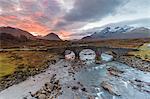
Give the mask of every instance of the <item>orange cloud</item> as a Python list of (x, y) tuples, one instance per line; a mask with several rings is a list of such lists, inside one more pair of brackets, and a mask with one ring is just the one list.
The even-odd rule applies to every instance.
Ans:
[[(59, 0), (39, 0), (38, 2), (35, 0), (24, 0), (13, 2), (13, 0), (12, 0), (9, 2), (7, 2), (7, 0), (2, 0), (2, 2), (4, 2), (6, 1), (6, 4), (3, 4), (5, 5), (1, 7), (3, 8), (0, 12), (0, 26), (8, 26), (16, 28), (21, 28), (19, 29), (25, 30), (33, 34), (40, 35), (47, 35), (47, 34), (52, 32), (57, 33), (61, 38), (65, 38), (71, 33), (67, 31), (63, 31), (67, 28), (62, 28), (64, 29), (54, 26), (62, 20), (62, 18), (60, 17), (64, 16), (65, 13), (60, 4)], [(3, 10), (4, 9), (6, 10)]]
[(12, 22), (16, 21), (17, 17), (15, 16), (0, 16), (0, 25), (6, 25), (10, 23), (8, 22)]
[[(22, 18), (19, 19), (17, 16), (13, 16), (7, 15), (9, 16), (0, 16), (0, 21), (1, 19), (0, 24), (0, 26), (9, 26), (19, 28), (27, 31), (33, 34), (34, 36), (34, 34), (39, 35), (43, 35), (43, 36), (51, 32), (58, 33), (58, 34), (60, 37), (60, 38), (64, 39), (68, 39), (68, 36), (72, 33), (70, 32), (65, 30), (61, 30), (55, 31), (52, 30), (48, 27), (47, 26), (40, 23), (34, 20), (32, 16), (26, 16)], [(53, 24), (59, 21), (59, 19), (55, 19), (51, 21), (54, 22)], [(42, 16), (42, 13), (36, 13), (37, 16)]]
[(25, 30), (29, 32), (35, 32), (40, 35), (45, 35), (51, 30), (46, 26), (41, 24), (29, 18), (25, 18), (29, 20), (20, 20), (15, 16), (0, 16), (0, 20), (1, 20), (0, 22), (0, 26), (10, 26), (19, 28)]
[(44, 16), (42, 12), (35, 12), (35, 14), (33, 14), (37, 17), (41, 17)]
[(24, 29), (30, 32), (35, 32), (40, 35), (45, 35), (51, 30), (49, 28), (45, 26), (40, 24), (40, 23), (32, 21), (27, 22), (21, 21), (17, 24), (17, 27)]
[(60, 30), (59, 33), (60, 38), (65, 39), (69, 39), (69, 37), (68, 37), (71, 33), (71, 32), (63, 30)]
[(6, 18), (11, 20), (16, 19), (17, 19), (17, 16), (16, 16), (10, 15), (12, 16), (7, 16)]

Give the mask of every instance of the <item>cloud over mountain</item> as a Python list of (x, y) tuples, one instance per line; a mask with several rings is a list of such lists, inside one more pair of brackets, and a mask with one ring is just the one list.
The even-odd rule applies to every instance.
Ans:
[[(117, 23), (121, 22), (135, 19), (138, 20), (150, 18), (150, 17), (147, 16), (150, 14), (149, 9), (150, 11), (150, 5), (149, 7), (150, 1), (148, 0), (0, 0), (0, 26), (11, 26), (23, 29), (28, 31), (32, 33), (36, 33), (41, 35), (45, 35), (51, 32), (57, 32), (59, 36), (65, 39), (69, 39), (69, 35), (73, 35), (79, 31), (77, 30), (82, 30), (82, 28), (87, 29), (95, 27), (100, 27), (107, 24), (112, 23)], [(141, 25), (146, 26), (144, 25), (149, 26), (149, 25), (150, 24), (146, 23), (144, 24), (140, 24)], [(133, 24), (138, 25), (140, 25), (138, 24), (134, 24), (137, 22), (132, 22)]]
[[(58, 22), (56, 26), (57, 27), (62, 28), (60, 27), (64, 27), (71, 24), (77, 25), (77, 23), (80, 27), (80, 25), (84, 25), (88, 23), (89, 22), (95, 21), (100, 19), (110, 14), (116, 13), (115, 12), (116, 8), (120, 6), (120, 5), (125, 2), (121, 2), (120, 0), (88, 0), (90, 1), (84, 0), (76, 0), (74, 4), (74, 7), (67, 13), (63, 16), (62, 21)], [(81, 24), (82, 23), (84, 24)]]

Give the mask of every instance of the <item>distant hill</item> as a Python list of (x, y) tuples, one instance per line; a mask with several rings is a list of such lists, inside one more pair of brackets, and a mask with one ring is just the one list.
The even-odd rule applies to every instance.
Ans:
[(9, 27), (0, 27), (0, 48), (11, 47), (12, 46), (13, 47), (20, 46), (24, 46), (25, 44), (26, 43), (31, 41), (36, 40), (36, 37), (35, 37), (31, 34), (28, 32), (17, 28)]
[(61, 40), (57, 34), (53, 33), (49, 33), (49, 34), (43, 37), (42, 38), (42, 39), (51, 40)]
[(93, 39), (91, 36), (87, 36), (82, 38), (84, 40), (88, 40)]
[[(28, 32), (17, 28), (9, 27), (0, 27), (0, 35), (2, 33), (9, 34), (15, 37), (19, 38), (24, 36), (25, 37), (28, 39), (35, 39), (35, 37), (31, 34)], [(6, 36), (6, 35), (5, 34), (5, 36)]]
[(97, 40), (112, 39), (128, 39), (143, 38), (150, 38), (150, 29), (142, 27), (138, 28), (136, 28), (128, 26), (123, 26), (125, 27), (107, 27), (99, 31), (94, 31), (93, 29), (93, 34), (89, 36), (83, 37), (82, 40)]
[(21, 42), (25, 42), (29, 40), (30, 39), (28, 39), (24, 36), (20, 36), (19, 38), (7, 33), (0, 33), (0, 42), (3, 43), (7, 43), (5, 42), (10, 43), (14, 43), (15, 44)]

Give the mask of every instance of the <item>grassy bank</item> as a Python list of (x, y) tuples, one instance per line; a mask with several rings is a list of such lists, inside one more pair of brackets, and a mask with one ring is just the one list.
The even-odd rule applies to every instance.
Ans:
[(33, 76), (42, 72), (47, 68), (49, 67), (49, 63), (53, 64), (54, 63), (56, 62), (56, 59), (58, 59), (60, 55), (57, 54), (53, 52), (39, 51), (9, 51), (5, 52), (0, 52), (0, 91), (1, 91), (15, 84), (17, 84), (25, 80), (30, 76)]
[(55, 57), (59, 56), (54, 53), (45, 52), (35, 51), (10, 51), (8, 52), (0, 52), (0, 78), (2, 78), (6, 76), (10, 75), (17, 71), (17, 72), (20, 71), (24, 72), (29, 71), (41, 69), (46, 67), (44, 66), (49, 62), (47, 61), (51, 60), (55, 59)]
[(2, 53), (0, 53), (0, 78), (2, 78), (4, 76), (11, 74), (15, 71), (16, 66), (13, 64), (12, 64), (11, 60), (13, 60), (9, 58), (6, 54)]
[(138, 48), (139, 50), (140, 51), (131, 52), (128, 54), (133, 55), (137, 57), (142, 59), (143, 60), (149, 61), (150, 63), (150, 47), (148, 47), (148, 44), (150, 44), (150, 43), (144, 43), (146, 44), (144, 44)]

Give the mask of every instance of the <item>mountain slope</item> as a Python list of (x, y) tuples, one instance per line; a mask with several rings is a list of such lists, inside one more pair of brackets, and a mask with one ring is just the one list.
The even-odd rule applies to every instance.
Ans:
[(43, 37), (42, 38), (42, 39), (51, 40), (61, 40), (58, 35), (57, 35), (54, 33), (49, 33), (49, 34)]
[(139, 27), (141, 28), (137, 28), (133, 30), (129, 31), (125, 33), (117, 33), (114, 35), (110, 35), (109, 37), (113, 39), (113, 38), (117, 39), (116, 38), (122, 39), (126, 39), (139, 38), (150, 38), (150, 29), (145, 28), (143, 27)]
[(93, 34), (89, 36), (82, 38), (82, 40), (91, 40), (106, 39), (125, 39), (140, 38), (149, 38), (150, 36), (150, 29), (145, 28), (143, 27), (137, 28), (126, 26), (122, 27), (112, 27), (114, 28), (110, 27), (107, 27), (100, 31), (93, 31)]
[(31, 34), (28, 32), (17, 28), (9, 27), (0, 27), (0, 33), (4, 33), (12, 35), (12, 36), (20, 38), (22, 36), (24, 36), (28, 39), (35, 39), (35, 37)]
[(17, 47), (23, 46), (28, 42), (35, 40), (37, 39), (33, 36), (33, 35), (28, 32), (17, 28), (7, 27), (0, 27), (0, 48)]

